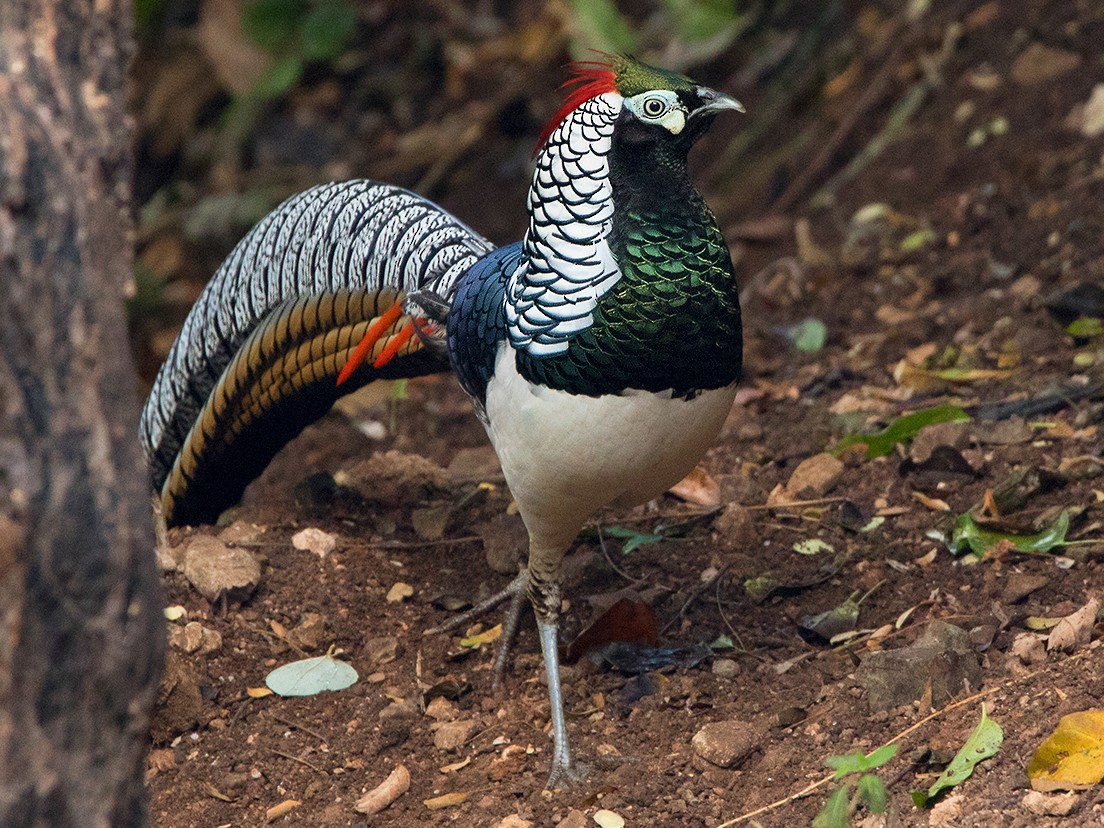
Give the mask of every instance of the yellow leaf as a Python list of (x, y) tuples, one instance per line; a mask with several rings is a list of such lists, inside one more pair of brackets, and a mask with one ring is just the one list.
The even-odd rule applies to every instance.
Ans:
[(299, 800), (288, 799), (266, 810), (266, 821), (272, 821), (288, 813), (302, 804)]
[(1092, 709), (1068, 715), (1062, 718), (1054, 732), (1040, 745), (1027, 767), (1027, 773), (1034, 789), (1039, 791), (1076, 790), (1091, 787), (1104, 779), (1104, 710)]
[(460, 645), (467, 648), (477, 649), (484, 645), (495, 641), (502, 635), (503, 629), (503, 625), (499, 624), (483, 632), (463, 638), (460, 640)]
[(445, 808), (457, 806), (467, 801), (470, 795), (468, 792), (455, 792), (424, 800), (424, 805), (430, 810), (437, 810)]
[(267, 687), (251, 687), (246, 689), (247, 695), (251, 698), (261, 698), (273, 694), (273, 691)]

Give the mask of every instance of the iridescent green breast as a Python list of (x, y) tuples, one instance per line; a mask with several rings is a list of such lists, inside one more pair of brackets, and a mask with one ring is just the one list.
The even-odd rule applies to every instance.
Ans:
[(566, 353), (540, 359), (519, 351), (518, 369), (528, 380), (569, 392), (590, 395), (613, 394), (635, 389), (657, 392), (672, 389), (676, 396), (690, 396), (697, 391), (728, 386), (739, 378), (741, 366), (741, 328), (737, 289), (729, 252), (713, 217), (695, 191), (683, 191), (670, 200), (622, 190), (622, 204), (618, 204), (609, 243), (622, 273), (620, 280), (598, 303), (592, 326), (573, 337)]

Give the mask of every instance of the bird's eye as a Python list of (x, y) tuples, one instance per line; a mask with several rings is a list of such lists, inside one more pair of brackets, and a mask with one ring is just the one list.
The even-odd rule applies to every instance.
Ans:
[(642, 105), (642, 113), (646, 116), (652, 118), (658, 117), (664, 113), (667, 107), (666, 103), (662, 98), (655, 97), (645, 99)]

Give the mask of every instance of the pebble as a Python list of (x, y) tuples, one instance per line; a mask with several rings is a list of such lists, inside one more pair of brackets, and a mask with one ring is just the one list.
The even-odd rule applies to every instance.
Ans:
[(336, 539), (334, 535), (313, 527), (308, 527), (293, 535), (291, 541), (294, 548), (300, 550), (309, 551), (317, 555), (321, 558), (325, 558), (336, 546)]
[(400, 646), (399, 640), (393, 636), (382, 636), (368, 639), (364, 646), (365, 654), (373, 667), (378, 667), (393, 661), (398, 657)]
[(438, 696), (431, 700), (426, 707), (425, 714), (431, 718), (438, 722), (446, 722), (456, 720), (458, 713), (457, 706), (444, 697)]
[(533, 824), (532, 822), (523, 818), (516, 814), (513, 814), (506, 817), (499, 822), (497, 828), (530, 828)]
[(225, 594), (230, 600), (243, 601), (250, 597), (258, 585), (261, 577), (260, 565), (250, 552), (244, 549), (229, 547), (214, 537), (198, 536), (191, 540), (184, 553), (183, 573), (189, 582), (206, 598), (213, 603)]
[(411, 520), (414, 531), (420, 539), (427, 541), (436, 541), (443, 537), (451, 512), (449, 506), (434, 506), (414, 509), (411, 514)]
[(626, 823), (623, 817), (616, 813), (607, 809), (601, 809), (594, 814), (593, 818), (594, 822), (602, 828), (624, 828)]
[(731, 678), (739, 673), (739, 665), (734, 659), (721, 658), (713, 660), (712, 669), (712, 674), (726, 678)]
[(752, 725), (742, 720), (731, 720), (710, 723), (704, 726), (692, 739), (692, 746), (696, 754), (710, 763), (723, 768), (737, 767), (749, 756), (761, 742), (762, 734)]
[(192, 621), (182, 627), (174, 626), (170, 628), (169, 637), (170, 645), (188, 654), (206, 655), (218, 651), (222, 645), (222, 637), (218, 631), (206, 628), (198, 622)]
[(1037, 86), (1076, 69), (1081, 63), (1081, 56), (1074, 52), (1049, 47), (1036, 41), (1031, 43), (1014, 61), (1011, 71), (1011, 76), (1017, 83), (1027, 86)]
[(585, 828), (586, 822), (585, 814), (580, 811), (572, 808), (565, 817), (556, 824), (555, 828)]
[(434, 744), (440, 751), (455, 751), (460, 749), (467, 741), (476, 728), (477, 724), (474, 720), (462, 720), (464, 721), (446, 722), (435, 725)]
[(1022, 806), (1033, 814), (1041, 816), (1049, 816), (1064, 817), (1070, 815), (1076, 808), (1079, 802), (1079, 795), (1072, 793), (1049, 795), (1036, 791), (1031, 791), (1024, 796), (1021, 802)]
[(323, 642), (325, 635), (325, 620), (323, 616), (317, 613), (309, 612), (303, 614), (299, 624), (287, 633), (287, 641), (302, 650), (310, 651), (318, 648)]
[(786, 486), (786, 492), (792, 499), (813, 499), (825, 496), (838, 482), (844, 470), (844, 464), (830, 453), (820, 453), (807, 458), (796, 467)]

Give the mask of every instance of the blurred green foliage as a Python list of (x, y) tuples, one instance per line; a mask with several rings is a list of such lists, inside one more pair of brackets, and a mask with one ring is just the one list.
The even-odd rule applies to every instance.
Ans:
[(663, 0), (655, 15), (631, 25), (613, 0), (568, 0), (573, 19), (571, 49), (575, 59), (585, 59), (592, 50), (610, 53), (642, 54), (651, 51), (664, 52), (667, 64), (698, 62), (714, 57), (730, 45), (745, 28), (750, 15), (738, 10), (734, 0)]
[(355, 33), (357, 22), (356, 8), (344, 0), (322, 0), (312, 3), (305, 0), (254, 0), (243, 9), (242, 27), (247, 36), (275, 59), (273, 65), (257, 83), (252, 93), (263, 99), (275, 98), (285, 93), (300, 80), (307, 63), (331, 61), (344, 51)]

